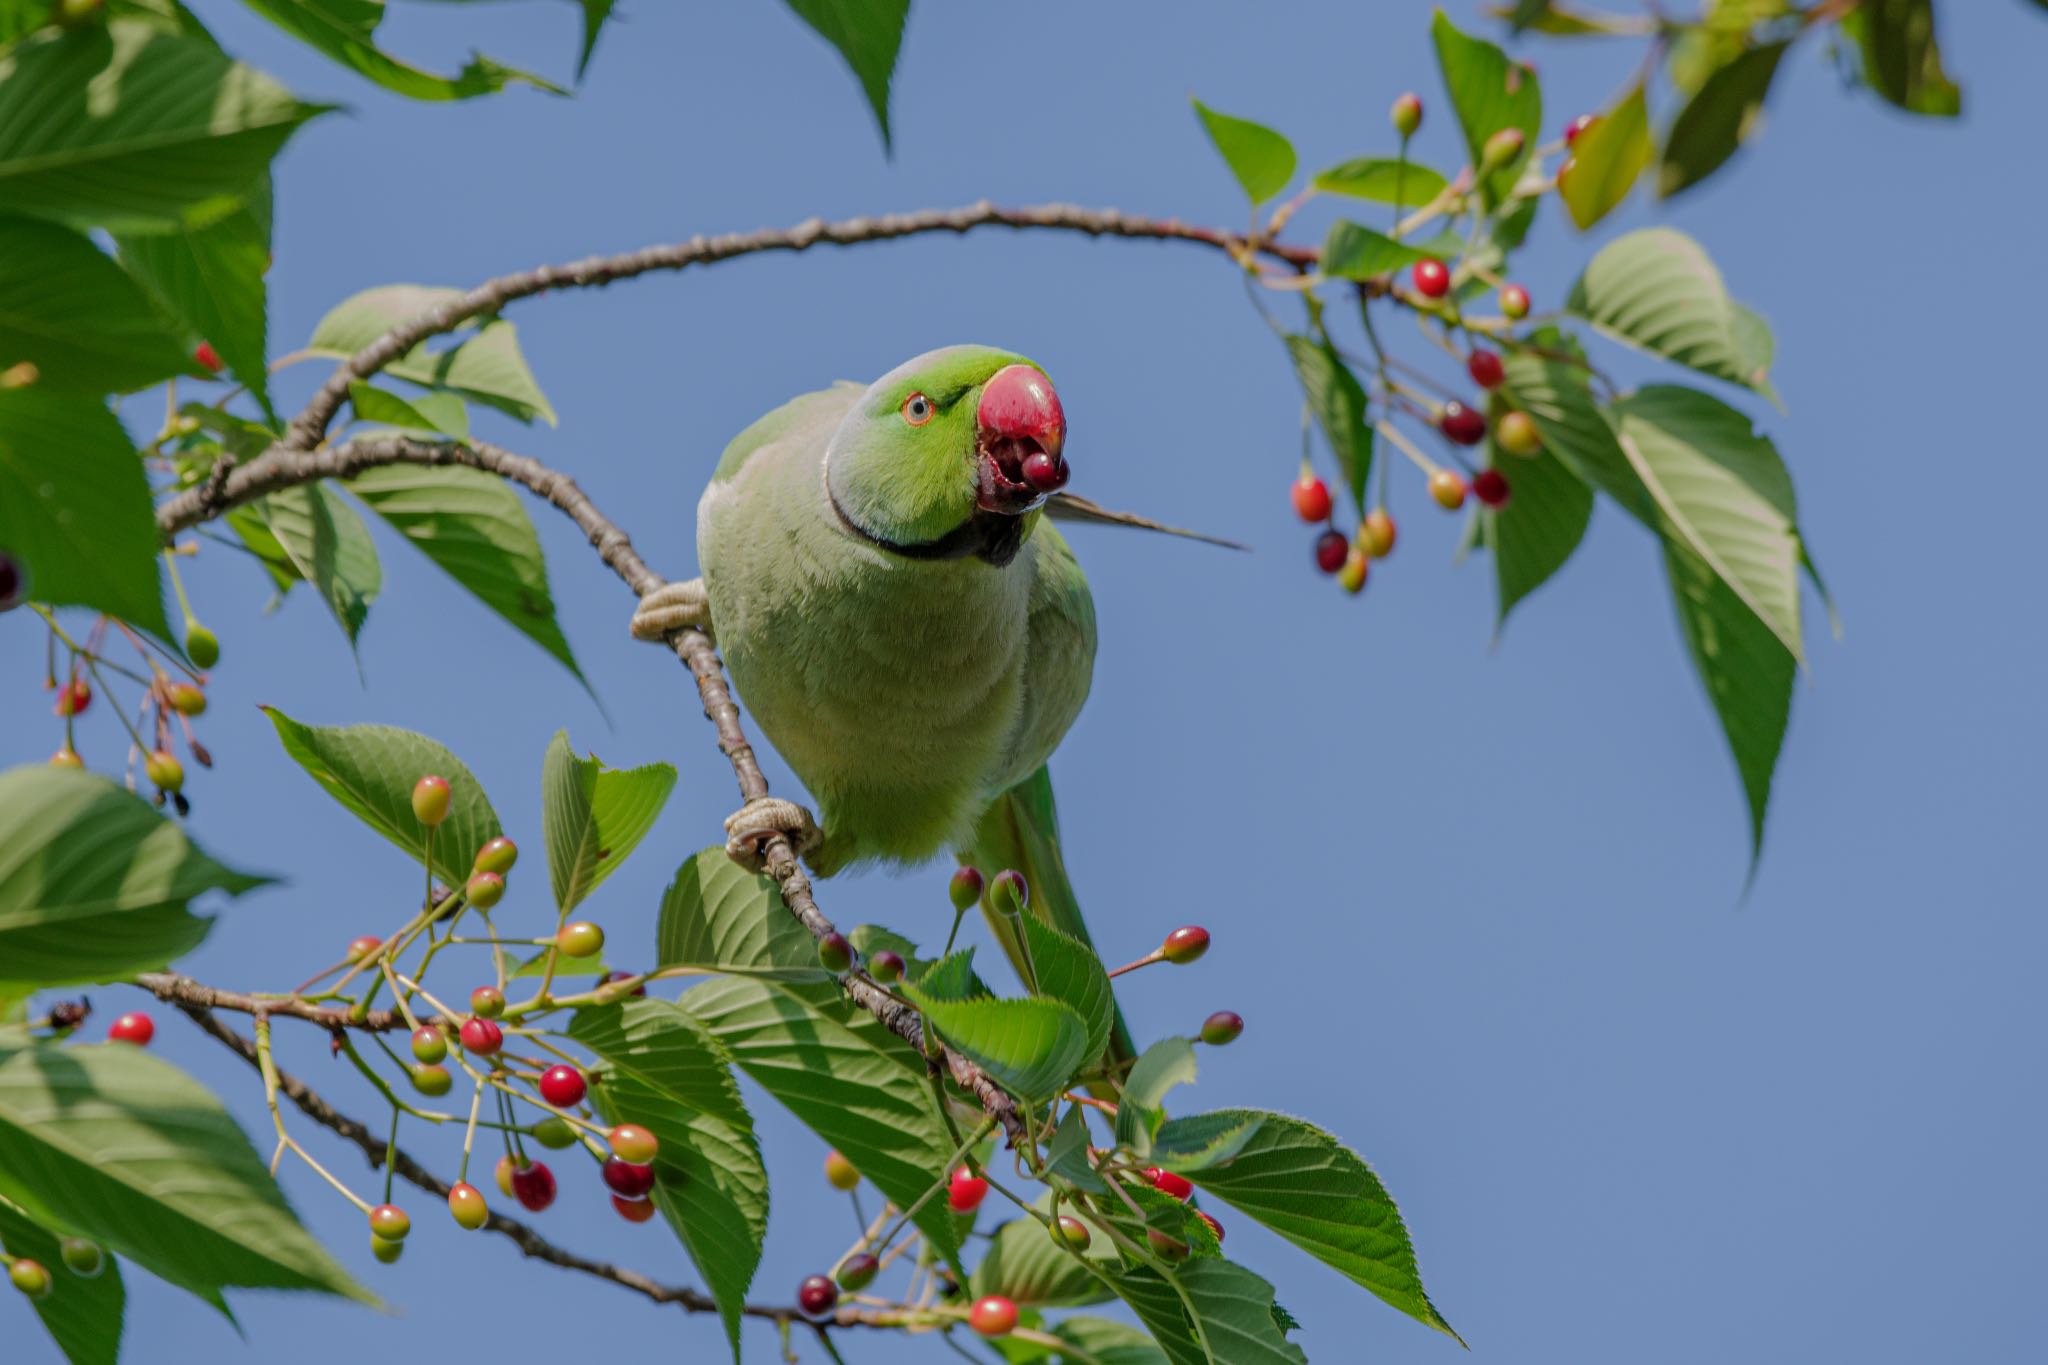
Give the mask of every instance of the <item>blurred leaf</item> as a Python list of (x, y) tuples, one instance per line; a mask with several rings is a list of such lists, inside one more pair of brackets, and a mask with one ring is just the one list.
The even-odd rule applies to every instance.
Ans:
[(150, 23), (117, 19), (106, 27), (31, 35), (0, 56), (0, 202), (11, 212), (118, 229), (159, 230), (212, 220), (234, 211), (294, 129), (325, 108), (299, 102), (262, 73), (228, 59), (210, 40), (168, 32)]
[(434, 833), (432, 871), (447, 887), (460, 887), (471, 872), (476, 851), (503, 831), (483, 789), (468, 768), (445, 747), (416, 732), (380, 725), (321, 727), (303, 725), (273, 707), (264, 707), (288, 753), (330, 796), (415, 860), (426, 863), (426, 831), (413, 812), (410, 795), (419, 778), (432, 774), (448, 780), (452, 797), (450, 813)]
[(1069, 1316), (1050, 1330), (1052, 1335), (1073, 1347), (1072, 1353), (1058, 1353), (1058, 1365), (1171, 1365), (1169, 1358), (1146, 1332), (1125, 1323), (1086, 1315)]
[(1575, 284), (1566, 304), (1568, 310), (1591, 321), (1604, 335), (1729, 382), (1754, 388), (1765, 382), (1765, 372), (1756, 362), (1753, 340), (1743, 331), (1754, 324), (1738, 323), (1737, 306), (1726, 292), (1720, 274), (1698, 242), (1670, 228), (1647, 228), (1624, 234), (1598, 252)]
[(1553, 36), (1644, 36), (1651, 30), (1644, 19), (1578, 10), (1553, 0), (1516, 0), (1512, 7), (1502, 4), (1490, 5), (1485, 12), (1490, 16), (1509, 20), (1513, 33), (1533, 31)]
[(5, 1198), (0, 1198), (0, 1247), (8, 1256), (32, 1259), (50, 1272), (57, 1284), (52, 1293), (30, 1302), (69, 1365), (116, 1365), (119, 1357), (125, 1307), (125, 1292), (117, 1258), (106, 1253), (99, 1274), (88, 1279), (70, 1272), (63, 1263), (59, 1237), (36, 1224)]
[(1398, 158), (1361, 157), (1334, 166), (1315, 176), (1312, 185), (1321, 191), (1401, 206), (1419, 206), (1430, 203), (1447, 188), (1448, 181), (1441, 173), (1420, 164)]
[(577, 0), (583, 15), (583, 30), (576, 71), (576, 77), (579, 82), (584, 78), (603, 28), (612, 15), (616, 0)]
[(1911, 113), (1952, 117), (1960, 112), (1960, 92), (1943, 69), (1935, 31), (1933, 0), (1867, 0), (1841, 18), (1842, 29), (1860, 48), (1864, 81), (1888, 102)]
[[(1029, 915), (1020, 919), (1028, 945), (1037, 994), (1065, 1003), (1081, 1018), (1086, 1028), (1084, 1062), (1099, 1058), (1107, 1047), (1115, 1013), (1114, 991), (1102, 963), (1090, 947)], [(929, 983), (921, 983), (929, 992)]]
[(1070, 1006), (1047, 998), (944, 1000), (907, 983), (899, 988), (920, 1010), (950, 1048), (971, 1060), (1005, 1089), (1025, 1100), (1044, 1100), (1055, 1094), (1092, 1055), (1088, 1052), (1089, 1026)]
[(1147, 1266), (1103, 1273), (1105, 1278), (1138, 1316), (1172, 1365), (1307, 1365), (1300, 1347), (1287, 1340), (1277, 1318), (1272, 1286), (1253, 1272), (1219, 1257), (1202, 1257), (1163, 1274)]
[(1728, 160), (1757, 127), (1767, 94), (1789, 42), (1776, 42), (1746, 51), (1711, 75), (1674, 119), (1666, 138), (1658, 186), (1659, 195), (1669, 197), (1705, 179)]
[(382, 590), (381, 567), (374, 544), (360, 516), (322, 482), (278, 490), (264, 496), (259, 506), (270, 532), (300, 575), (316, 588), (353, 647), (370, 606)]
[(569, 1034), (609, 1064), (592, 1093), (593, 1103), (608, 1123), (633, 1122), (648, 1128), (659, 1141), (653, 1199), (711, 1287), (736, 1356), (741, 1309), (758, 1265), (767, 1228), (769, 1185), (752, 1124), (722, 1047), (696, 1017), (669, 1001), (648, 999), (577, 1010)]
[(1132, 1147), (1140, 1156), (1145, 1155), (1164, 1117), (1163, 1099), (1174, 1086), (1195, 1081), (1198, 1071), (1192, 1043), (1184, 1037), (1171, 1036), (1159, 1040), (1147, 1047), (1134, 1064), (1125, 1081), (1116, 1117), (1117, 1143)]
[(1682, 543), (1667, 539), (1664, 543), (1666, 572), (1690, 657), (1720, 721), (1736, 764), (1749, 810), (1753, 875), (1759, 857), (1774, 769), (1788, 722), (1798, 660), (1708, 563)]
[[(1422, 1286), (1410, 1239), (1397, 1207), (1367, 1163), (1324, 1131), (1298, 1118), (1256, 1110), (1230, 1110), (1204, 1117), (1229, 1123), (1256, 1122), (1256, 1130), (1228, 1162), (1186, 1168), (1185, 1173), (1199, 1186), (1302, 1248), (1403, 1312), (1462, 1341), (1432, 1304)], [(1154, 1150), (1161, 1165), (1176, 1168), (1166, 1153)]]
[(214, 1302), (227, 1287), (311, 1289), (374, 1303), (300, 1224), (243, 1133), (210, 1093), (182, 1072), (138, 1047), (116, 1043), (64, 1046), (43, 1042), (0, 1059), (0, 1192), (38, 1222), (70, 1227), (178, 1286)]
[(662, 898), (657, 927), (657, 966), (698, 966), (709, 970), (820, 983), (831, 979), (818, 959), (815, 941), (783, 906), (775, 883), (767, 877), (748, 872), (734, 864), (721, 847), (711, 847), (684, 860)]
[(1560, 460), (1580, 481), (1608, 494), (1645, 524), (1654, 527), (1657, 516), (1652, 501), (1619, 444), (1590, 387), (1591, 373), (1580, 363), (1538, 355), (1530, 351), (1512, 351), (1504, 357), (1505, 380), (1501, 393), (1517, 408), (1528, 413), (1537, 425), (1546, 453)]
[(1286, 138), (1262, 124), (1216, 112), (1195, 99), (1192, 104), (1210, 140), (1254, 205), (1267, 201), (1283, 190), (1295, 174), (1296, 154)]
[(1347, 220), (1339, 219), (1331, 225), (1320, 254), (1320, 270), (1330, 276), (1361, 280), (1387, 275), (1427, 257), (1430, 253)]
[(146, 800), (94, 773), (36, 765), (0, 772), (0, 983), (37, 987), (117, 980), (138, 971), (163, 967), (202, 942), (212, 922), (189, 914), (189, 901), (215, 889), (236, 896), (267, 882), (216, 863), (189, 841), (178, 823), (161, 816)]
[(1471, 166), (1481, 165), (1485, 142), (1495, 133), (1510, 126), (1523, 132), (1525, 143), (1523, 153), (1482, 180), (1481, 188), (1488, 205), (1497, 204), (1515, 183), (1537, 145), (1542, 119), (1542, 98), (1534, 71), (1524, 65), (1512, 62), (1497, 45), (1461, 33), (1439, 9), (1433, 19), (1432, 34), (1444, 83), (1466, 141)]
[[(459, 394), (528, 422), (537, 416), (555, 425), (556, 417), (523, 358), (513, 323), (486, 319), (471, 337), (443, 350), (430, 350), (425, 342), (381, 371), (428, 388)], [(346, 360), (396, 326), (462, 295), (462, 290), (396, 284), (370, 289), (343, 301), (322, 318), (306, 348), (313, 353)]]
[(508, 83), (523, 83), (555, 93), (565, 93), (556, 85), (530, 73), (504, 66), (476, 52), (454, 78), (441, 76), (396, 59), (376, 46), (372, 38), (386, 11), (384, 0), (243, 0), (251, 8), (303, 42), (389, 91), (417, 100), (438, 101), (465, 99), (502, 90)]
[(1582, 230), (1591, 227), (1618, 206), (1626, 197), (1654, 154), (1643, 87), (1639, 83), (1615, 106), (1582, 132), (1573, 145), (1573, 154), (1559, 173), (1559, 192), (1575, 224)]
[(357, 417), (365, 422), (382, 424), (429, 438), (450, 436), (460, 440), (469, 435), (467, 407), (459, 396), (447, 393), (423, 393), (407, 398), (360, 381), (349, 384), (350, 403)]
[(53, 392), (39, 385), (0, 390), (0, 544), (28, 569), (30, 597), (50, 605), (78, 605), (115, 615), (165, 640), (169, 639), (159, 575), (160, 537), (142, 464), (117, 418), (97, 398)]
[(878, 124), (886, 150), (892, 147), (890, 109), (891, 84), (910, 0), (784, 0), (790, 9), (837, 48), (864, 91)]
[(1594, 498), (1592, 489), (1545, 448), (1532, 457), (1501, 456), (1495, 444), (1493, 461), (1511, 481), (1512, 497), (1506, 508), (1481, 508), (1479, 514), (1495, 563), (1497, 590), (1496, 630), (1503, 626), (1511, 610), (1565, 564), (1582, 540), (1591, 515)]
[[(1062, 1307), (1098, 1304), (1114, 1296), (1099, 1275), (1091, 1272), (1086, 1261), (1106, 1262), (1113, 1269), (1117, 1253), (1099, 1225), (1093, 1228), (1093, 1240), (1087, 1252), (1073, 1253), (1054, 1239), (1045, 1226), (1033, 1217), (1018, 1217), (1000, 1225), (991, 1236), (988, 1248), (972, 1274), (969, 1289), (974, 1298), (998, 1293), (1025, 1307)], [(1062, 1211), (1073, 1217), (1079, 1210), (1070, 1202), (1062, 1204)], [(1049, 1198), (1038, 1201), (1042, 1209), (1049, 1208)]]
[(1367, 400), (1362, 386), (1330, 345), (1298, 333), (1285, 338), (1312, 414), (1343, 471), (1355, 508), (1363, 512), (1373, 455), (1372, 432), (1367, 420)]
[(270, 185), (266, 174), (249, 193), (248, 204), (203, 227), (184, 226), (157, 234), (125, 234), (116, 238), (123, 264), (154, 294), (161, 306), (199, 338), (211, 344), (236, 380), (248, 388), (266, 415), (276, 421), (268, 386), (267, 291), (265, 277), (270, 265), (271, 238)]
[(569, 747), (566, 731), (557, 731), (547, 748), (543, 773), (543, 820), (554, 899), (560, 915), (565, 916), (616, 870), (652, 827), (676, 782), (676, 769), (662, 762), (628, 770), (607, 769), (595, 756), (578, 760)]
[(0, 216), (0, 371), (24, 360), (36, 365), (38, 386), (94, 394), (136, 390), (181, 373), (198, 373), (147, 298), (123, 270), (82, 234), (53, 223)]

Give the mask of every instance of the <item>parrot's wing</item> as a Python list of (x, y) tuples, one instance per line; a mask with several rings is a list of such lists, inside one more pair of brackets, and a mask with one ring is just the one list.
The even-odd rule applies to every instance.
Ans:
[(1043, 509), (1047, 516), (1058, 521), (1125, 526), (1192, 540), (1240, 551), (1249, 551), (1251, 547), (1231, 540), (1168, 525), (1137, 514), (1109, 509), (1077, 494), (1062, 492), (1049, 497)]

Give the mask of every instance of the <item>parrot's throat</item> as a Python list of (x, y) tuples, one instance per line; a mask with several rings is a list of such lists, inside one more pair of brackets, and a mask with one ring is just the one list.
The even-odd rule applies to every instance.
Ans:
[(979, 509), (960, 524), (935, 539), (909, 543), (895, 542), (871, 533), (856, 522), (828, 490), (829, 502), (842, 525), (853, 535), (892, 554), (915, 560), (949, 560), (973, 557), (995, 567), (1005, 567), (1017, 556), (1026, 535), (1025, 517)]

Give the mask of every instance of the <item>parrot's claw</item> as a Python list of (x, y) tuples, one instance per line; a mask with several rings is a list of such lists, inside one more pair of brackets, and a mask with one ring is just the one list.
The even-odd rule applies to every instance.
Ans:
[(823, 836), (810, 812), (800, 804), (777, 798), (764, 796), (752, 800), (724, 821), (727, 837), (725, 851), (730, 859), (757, 875), (765, 871), (762, 845), (768, 838), (780, 834), (789, 839), (800, 859), (808, 860), (823, 842)]
[(672, 633), (691, 628), (709, 631), (711, 622), (707, 591), (703, 579), (697, 578), (688, 581), (667, 583), (642, 597), (631, 622), (631, 634), (641, 641), (662, 642)]

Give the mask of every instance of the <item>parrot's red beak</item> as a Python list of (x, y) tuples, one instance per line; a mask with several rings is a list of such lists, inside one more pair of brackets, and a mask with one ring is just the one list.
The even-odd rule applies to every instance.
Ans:
[(1045, 375), (1033, 366), (1013, 363), (996, 373), (984, 386), (977, 410), (977, 503), (983, 510), (1016, 516), (1032, 509), (1068, 482), (1068, 467), (1062, 455), (1066, 426), (1060, 400)]

